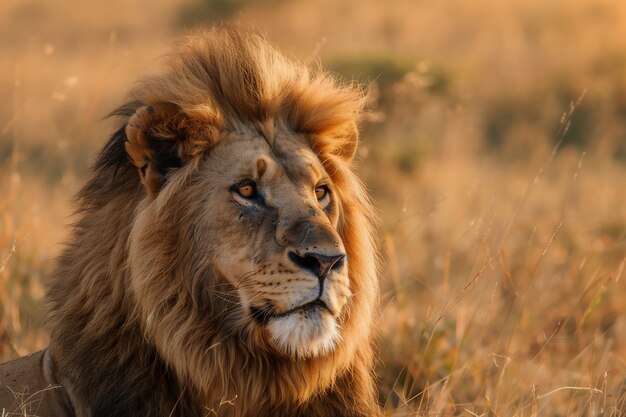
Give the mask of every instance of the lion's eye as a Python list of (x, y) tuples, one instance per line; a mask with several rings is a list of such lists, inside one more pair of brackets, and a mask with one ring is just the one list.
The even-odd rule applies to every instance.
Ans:
[(246, 181), (238, 184), (234, 187), (236, 192), (241, 196), (248, 199), (252, 199), (258, 196), (256, 184), (252, 181)]
[(328, 187), (326, 186), (319, 186), (315, 188), (315, 192), (316, 198), (320, 201), (326, 197), (328, 193)]
[(255, 193), (255, 188), (251, 185), (245, 185), (238, 188), (238, 193), (244, 197), (248, 198), (252, 197)]

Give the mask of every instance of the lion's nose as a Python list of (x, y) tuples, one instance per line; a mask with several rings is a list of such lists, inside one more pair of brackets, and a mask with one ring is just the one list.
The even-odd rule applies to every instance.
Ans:
[(331, 270), (339, 270), (344, 264), (346, 255), (342, 253), (333, 255), (328, 255), (311, 252), (305, 253), (301, 255), (291, 250), (288, 255), (291, 261), (302, 269), (312, 272), (320, 279), (324, 279)]

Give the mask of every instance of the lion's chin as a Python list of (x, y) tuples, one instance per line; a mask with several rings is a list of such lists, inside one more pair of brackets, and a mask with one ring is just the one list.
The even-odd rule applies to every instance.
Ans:
[(266, 326), (269, 333), (271, 342), (275, 348), (284, 355), (303, 359), (324, 356), (332, 352), (340, 339), (340, 329), (334, 317), (326, 310), (322, 308), (317, 308), (304, 311), (299, 311), (283, 316), (272, 318)]

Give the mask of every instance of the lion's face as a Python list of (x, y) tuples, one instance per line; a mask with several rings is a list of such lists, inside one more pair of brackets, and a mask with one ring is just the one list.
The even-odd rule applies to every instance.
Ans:
[(340, 203), (334, 191), (334, 185), (320, 161), (300, 136), (278, 134), (272, 147), (262, 137), (252, 138), (232, 134), (220, 141), (200, 168), (203, 186), (210, 202), (207, 206), (204, 227), (209, 228), (214, 239), (210, 255), (214, 268), (235, 288), (242, 308), (238, 310), (240, 321), (261, 331), (270, 346), (282, 354), (297, 357), (312, 357), (331, 352), (340, 338), (340, 326), (344, 307), (351, 296), (345, 248), (337, 231)]

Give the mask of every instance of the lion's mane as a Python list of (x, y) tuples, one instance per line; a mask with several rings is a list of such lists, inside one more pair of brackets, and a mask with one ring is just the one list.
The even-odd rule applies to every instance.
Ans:
[[(366, 193), (350, 163), (356, 146), (358, 122), (364, 101), (361, 89), (351, 85), (340, 85), (324, 72), (311, 70), (280, 55), (262, 37), (222, 28), (196, 34), (178, 43), (168, 58), (165, 73), (143, 79), (130, 94), (130, 99), (113, 114), (121, 123), (97, 159), (90, 179), (78, 195), (79, 207), (73, 233), (59, 261), (48, 290), (51, 349), (56, 368), (70, 393), (78, 416), (201, 416), (216, 410), (218, 415), (311, 415), (330, 416), (340, 410), (345, 416), (379, 415), (373, 381), (372, 322), (377, 300), (376, 256), (371, 223), (372, 209)], [(228, 335), (222, 313), (229, 308), (228, 301), (203, 290), (198, 271), (183, 261), (184, 253), (194, 251), (193, 239), (212, 239), (192, 227), (193, 219), (178, 217), (174, 208), (181, 204), (200, 204), (185, 194), (185, 186), (196, 170), (195, 160), (219, 141), (221, 132), (231, 129), (255, 131), (271, 128), (272, 123), (305, 135), (336, 185), (341, 205), (339, 232), (347, 252), (353, 297), (342, 332), (342, 340), (331, 355), (303, 360), (287, 359), (254, 348), (253, 341), (239, 335)], [(132, 236), (149, 197), (126, 153), (124, 127), (139, 106), (169, 102), (181, 110), (188, 137), (176, 143), (176, 150), (190, 162), (183, 165), (156, 197), (153, 215), (164, 227), (149, 235), (150, 261), (155, 275), (141, 278), (149, 282), (150, 291), (137, 292), (132, 284), (129, 251)], [(200, 235), (185, 235), (191, 228)]]

